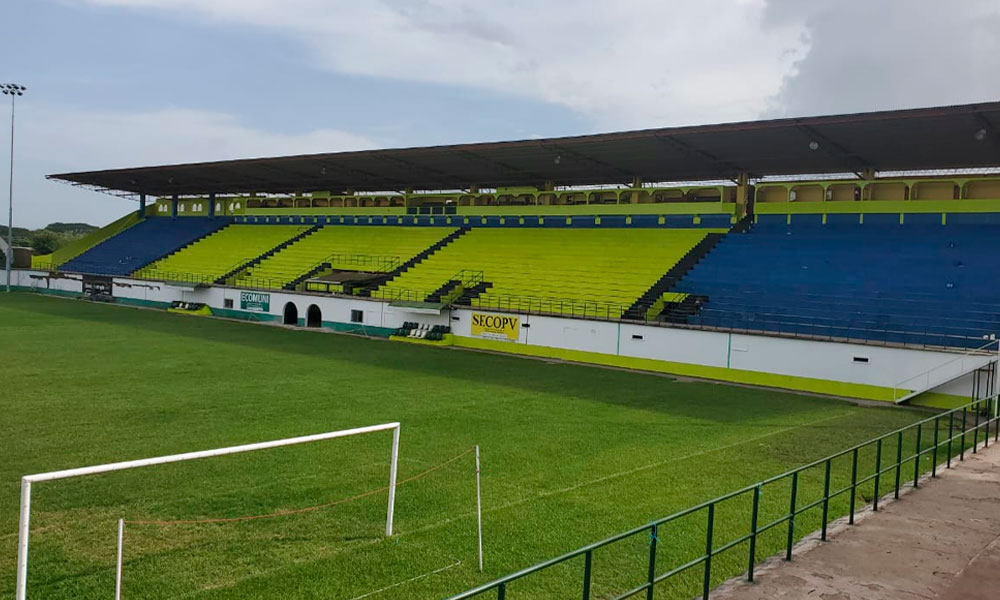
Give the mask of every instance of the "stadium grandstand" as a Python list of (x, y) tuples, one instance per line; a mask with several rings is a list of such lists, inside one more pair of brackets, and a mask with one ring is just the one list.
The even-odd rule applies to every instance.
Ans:
[[(46, 279), (130, 302), (161, 306), (177, 300), (194, 300), (223, 316), (347, 330), (360, 324), (368, 333), (390, 336), (403, 324), (419, 321), (454, 332), (438, 343), (648, 368), (886, 400), (928, 392), (949, 397), (965, 372), (926, 378), (921, 386), (904, 384), (914, 372), (863, 372), (787, 358), (765, 358), (731, 337), (840, 343), (840, 354), (863, 359), (866, 346), (925, 351), (925, 369), (952, 353), (976, 352), (1000, 330), (1000, 305), (989, 289), (998, 258), (985, 250), (1000, 227), (1000, 102), (914, 110), (659, 129), (561, 138), (268, 158), (51, 175), (51, 179), (136, 198), (140, 209), (53, 255), (32, 257), (34, 286)], [(475, 314), (518, 315), (516, 331), (473, 331)], [(118, 280), (161, 282), (159, 297), (120, 285)], [(265, 293), (267, 309), (247, 310), (240, 291)], [(630, 335), (588, 322), (628, 324)], [(723, 359), (716, 334), (729, 334)]]

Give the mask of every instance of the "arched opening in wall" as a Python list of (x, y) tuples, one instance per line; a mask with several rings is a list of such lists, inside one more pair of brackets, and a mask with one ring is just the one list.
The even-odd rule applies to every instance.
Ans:
[(317, 305), (313, 304), (308, 307), (306, 323), (307, 327), (314, 328), (318, 328), (322, 326), (322, 316), (320, 308)]
[(298, 310), (296, 305), (292, 302), (287, 302), (284, 308), (283, 317), (283, 324), (288, 325), (298, 325)]

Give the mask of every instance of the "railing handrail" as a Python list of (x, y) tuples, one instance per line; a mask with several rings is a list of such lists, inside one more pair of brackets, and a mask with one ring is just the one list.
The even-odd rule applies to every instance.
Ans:
[(477, 298), (481, 306), (484, 302), (501, 308), (505, 301), (509, 307), (512, 302), (533, 304), (554, 306), (555, 305), (594, 307), (603, 307), (620, 309), (623, 315), (630, 305), (598, 300), (590, 300), (570, 298), (550, 297), (500, 293)]
[(214, 283), (217, 278), (210, 275), (189, 272), (173, 271), (161, 269), (149, 269), (143, 268), (134, 272), (134, 274), (126, 277), (142, 280), (174, 281), (181, 282)]
[(391, 300), (410, 299), (421, 302), (431, 293), (426, 291), (407, 288), (387, 287), (389, 288), (377, 289), (372, 291), (370, 297), (386, 300)]
[[(894, 468), (898, 470), (902, 464), (911, 460), (915, 461), (914, 471), (919, 475), (919, 462), (922, 454), (930, 450), (920, 448), (920, 430), (925, 424), (934, 423), (937, 428), (942, 418), (952, 416), (960, 412), (964, 415), (971, 408), (978, 410), (986, 402), (988, 411), (993, 405), (993, 415), (988, 417), (984, 424), (987, 428), (986, 444), (988, 443), (989, 425), (997, 421), (996, 411), (1000, 398), (1000, 392), (995, 392), (987, 398), (974, 401), (880, 435), (832, 454), (695, 505), (579, 548), (572, 551), (511, 573), (447, 598), (447, 600), (465, 600), (492, 590), (505, 588), (507, 584), (571, 559), (586, 555), (598, 549), (705, 509), (720, 503), (790, 477), (797, 478), (798, 474), (850, 454), (854, 455), (863, 448), (893, 437), (901, 438), (902, 434), (917, 428), (917, 446), (915, 454), (899, 458), (899, 462), (881, 471), (881, 465), (876, 465), (876, 474), (859, 481), (855, 477), (849, 487), (833, 492), (826, 490), (822, 499), (809, 505), (792, 508), (790, 513), (769, 524), (755, 528), (754, 535), (758, 534), (770, 527), (787, 521), (796, 515), (816, 507), (820, 501), (826, 501), (849, 490), (853, 491), (858, 486), (872, 478)], [(702, 556), (675, 569), (636, 589), (640, 590), (700, 563), (706, 558)], [(748, 536), (742, 536), (736, 540), (723, 544), (717, 549), (713, 547), (709, 550), (709, 556), (719, 553), (747, 540)], [(934, 457), (941, 443), (935, 436)], [(949, 430), (948, 444), (956, 437), (953, 431)], [(978, 441), (978, 430), (982, 427), (977, 421), (974, 431)], [(963, 420), (963, 453), (966, 424)], [(1000, 437), (1000, 424), (996, 433)], [(826, 526), (824, 518), (824, 536)], [(897, 475), (897, 492), (899, 483)]]
[(258, 257), (245, 257), (240, 259), (225, 269), (220, 277), (231, 274), (234, 276), (244, 269)]
[(182, 271), (177, 271), (159, 268), (154, 268), (152, 264), (135, 270), (130, 277), (143, 280), (185, 281), (196, 281), (206, 283), (213, 283), (223, 276), (238, 270), (244, 265), (253, 260), (251, 257), (245, 257), (220, 271), (220, 275), (211, 275), (203, 273), (197, 273)]
[(484, 281), (484, 272), (480, 270), (476, 270), (462, 269), (457, 272), (448, 279), (448, 281), (459, 281), (464, 286), (475, 286)]
[[(389, 265), (396, 269), (401, 262), (400, 257), (395, 255), (381, 255), (335, 252), (326, 256), (322, 259), (316, 262), (310, 267), (302, 271), (304, 274), (327, 263), (338, 262), (348, 264), (368, 264)], [(393, 270), (389, 269), (386, 272)]]
[[(818, 329), (828, 328), (844, 331), (871, 334), (879, 333), (884, 334), (888, 333), (913, 336), (931, 336), (956, 340), (982, 342), (982, 335), (972, 336), (928, 331), (926, 327), (922, 329), (914, 328), (906, 329), (896, 326), (875, 327), (854, 325), (855, 321), (847, 321), (828, 319), (831, 324), (815, 323), (823, 318), (817, 317), (807, 321), (801, 316), (793, 318), (786, 315), (760, 312), (745, 313), (727, 313), (725, 320), (719, 318), (720, 325), (682, 324), (694, 329), (717, 329), (735, 331), (782, 333), (809, 336), (820, 338), (849, 337), (849, 335), (837, 336), (825, 333), (805, 333), (798, 331), (769, 329), (763, 326), (767, 324), (803, 327)], [(743, 319), (742, 315), (750, 314), (766, 318)], [(747, 324), (739, 325), (733, 324), (733, 321), (741, 320)], [(874, 342), (878, 340), (869, 336), (861, 338)], [(750, 324), (761, 324), (755, 327)], [(924, 346), (930, 345), (924, 342)]]
[[(942, 368), (952, 365), (957, 362), (963, 361), (971, 356), (978, 358), (989, 358), (991, 362), (997, 358), (997, 352), (992, 352), (988, 354), (984, 353), (989, 347), (1000, 343), (1000, 339), (992, 339), (985, 344), (977, 348), (969, 350), (943, 363), (937, 365), (898, 382), (894, 385), (894, 389), (902, 388), (904, 384), (918, 378), (922, 377)], [(1000, 345), (997, 349), (1000, 350)]]

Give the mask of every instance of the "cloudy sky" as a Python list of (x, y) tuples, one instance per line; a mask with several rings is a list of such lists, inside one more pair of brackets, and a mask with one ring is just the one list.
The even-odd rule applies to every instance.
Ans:
[[(30, 87), (17, 106), (15, 224), (37, 228), (55, 220), (106, 223), (134, 207), (131, 202), (46, 181), (47, 173), (164, 163), (356, 149), (578, 134), (613, 130), (1000, 100), (1000, 3), (995, 0), (691, 0), (191, 0), (0, 0), (0, 81), (14, 81)], [(3, 132), (0, 158), (6, 166), (8, 133)]]

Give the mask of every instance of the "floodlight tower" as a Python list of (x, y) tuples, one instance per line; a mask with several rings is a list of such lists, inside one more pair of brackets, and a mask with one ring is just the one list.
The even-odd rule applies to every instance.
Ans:
[(11, 271), (14, 251), (13, 246), (12, 221), (13, 191), (14, 142), (14, 135), (15, 101), (16, 97), (22, 96), (27, 89), (25, 86), (13, 83), (4, 83), (0, 85), (0, 92), (11, 97), (11, 125), (10, 148), (9, 206), (8, 215), (8, 234), (6, 258), (6, 290), (9, 294), (11, 290)]

